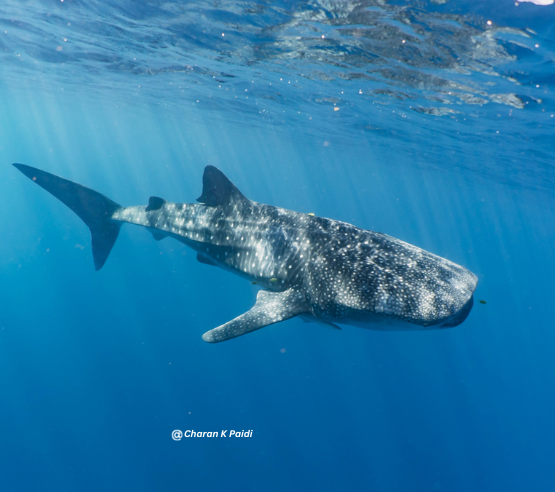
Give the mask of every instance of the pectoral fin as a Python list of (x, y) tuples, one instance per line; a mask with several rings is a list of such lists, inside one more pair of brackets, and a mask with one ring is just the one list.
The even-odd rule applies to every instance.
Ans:
[(289, 289), (283, 292), (273, 292), (262, 290), (258, 293), (256, 303), (251, 310), (232, 320), (220, 326), (205, 333), (202, 337), (205, 342), (216, 343), (234, 338), (272, 324), (289, 319), (303, 313), (308, 312), (308, 307), (305, 296), (302, 292), (293, 289)]

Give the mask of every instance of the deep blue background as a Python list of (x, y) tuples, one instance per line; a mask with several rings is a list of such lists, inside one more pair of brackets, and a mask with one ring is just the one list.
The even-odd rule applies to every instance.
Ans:
[[(2, 491), (219, 490), (547, 491), (554, 489), (555, 431), (555, 328), (552, 317), (555, 221), (549, 169), (540, 167), (532, 154), (524, 156), (514, 142), (532, 141), (540, 130), (530, 126), (523, 130), (502, 105), (490, 111), (502, 113), (498, 126), (477, 118), (470, 124), (427, 115), (413, 134), (409, 124), (393, 139), (376, 132), (353, 131), (348, 141), (333, 135), (333, 113), (316, 113), (312, 127), (255, 123), (224, 111), (174, 108), (147, 101), (119, 104), (116, 97), (94, 100), (83, 90), (43, 92), (3, 81), (0, 121), (1, 192), (0, 293), (0, 475)], [(197, 263), (195, 254), (170, 238), (157, 243), (146, 230), (125, 225), (104, 269), (94, 272), (88, 228), (69, 210), (10, 166), (18, 161), (58, 174), (97, 190), (124, 205), (146, 204), (150, 195), (191, 203), (200, 193), (203, 168), (209, 163), (222, 169), (246, 196), (254, 200), (341, 220), (394, 236), (468, 267), (479, 276), (475, 307), (464, 325), (448, 330), (386, 333), (345, 326), (341, 333), (294, 319), (221, 344), (204, 344), (200, 335), (249, 309), (255, 301), (256, 287), (221, 270)], [(207, 431), (254, 429), (250, 439), (170, 439), (173, 429)], [(453, 148), (453, 130), (445, 133), (445, 124), (482, 136)], [(495, 154), (502, 153), (514, 167), (499, 167)], [(496, 127), (519, 138), (495, 138)], [(543, 140), (542, 153), (554, 149)], [(366, 112), (377, 111), (369, 101)]]

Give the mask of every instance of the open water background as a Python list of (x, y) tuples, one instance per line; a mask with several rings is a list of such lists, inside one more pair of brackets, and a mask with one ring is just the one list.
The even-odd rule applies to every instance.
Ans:
[[(555, 368), (554, 277), (555, 7), (501, 0), (230, 2), (5, 0), (0, 7), (0, 179), (2, 240), (0, 244), (0, 482), (4, 491), (207, 490), (551, 491), (555, 486)], [(225, 272), (196, 262), (195, 254), (170, 238), (157, 243), (146, 230), (125, 226), (103, 270), (94, 272), (88, 230), (73, 213), (10, 166), (14, 161), (32, 165), (95, 189), (124, 205), (145, 204), (150, 195), (191, 203), (200, 193), (204, 165), (217, 165), (249, 199), (346, 221), (391, 235), (462, 264), (479, 276), (475, 307), (465, 323), (451, 330), (383, 333), (347, 326), (340, 333), (294, 319), (215, 346), (202, 342), (201, 334), (251, 308), (257, 287)], [(254, 429), (252, 439), (170, 439), (173, 429), (207, 431)]]

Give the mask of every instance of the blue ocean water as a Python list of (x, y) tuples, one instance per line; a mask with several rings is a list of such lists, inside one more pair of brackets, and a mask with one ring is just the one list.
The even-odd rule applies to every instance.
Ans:
[[(554, 289), (555, 7), (503, 0), (232, 1), (202, 2), (127, 0), (5, 0), (0, 7), (0, 141), (2, 206), (0, 352), (0, 482), (2, 491), (205, 490), (555, 491), (555, 356)], [(346, 326), (341, 332), (293, 319), (220, 344), (205, 344), (200, 335), (248, 310), (255, 302), (257, 287), (222, 270), (196, 262), (196, 254), (170, 238), (156, 243), (145, 229), (125, 225), (103, 270), (94, 272), (88, 229), (71, 211), (11, 167), (12, 162), (26, 163), (88, 186), (124, 205), (144, 205), (152, 194), (177, 202), (193, 202), (200, 194), (204, 166), (210, 164), (222, 169), (246, 196), (256, 201), (341, 220), (397, 237), (467, 267), (479, 277), (475, 307), (464, 324), (448, 330), (381, 332)], [(174, 429), (199, 431), (252, 430), (251, 438), (171, 438)]]

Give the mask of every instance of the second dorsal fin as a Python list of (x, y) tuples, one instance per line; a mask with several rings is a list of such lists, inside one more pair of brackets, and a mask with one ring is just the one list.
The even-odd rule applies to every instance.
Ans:
[(247, 200), (234, 184), (217, 168), (209, 165), (205, 167), (203, 178), (203, 190), (201, 195), (196, 201), (211, 206), (221, 206), (225, 207), (243, 202)]
[(149, 199), (149, 203), (145, 210), (147, 212), (160, 209), (166, 202), (167, 201), (159, 197), (153, 196), (152, 195)]

